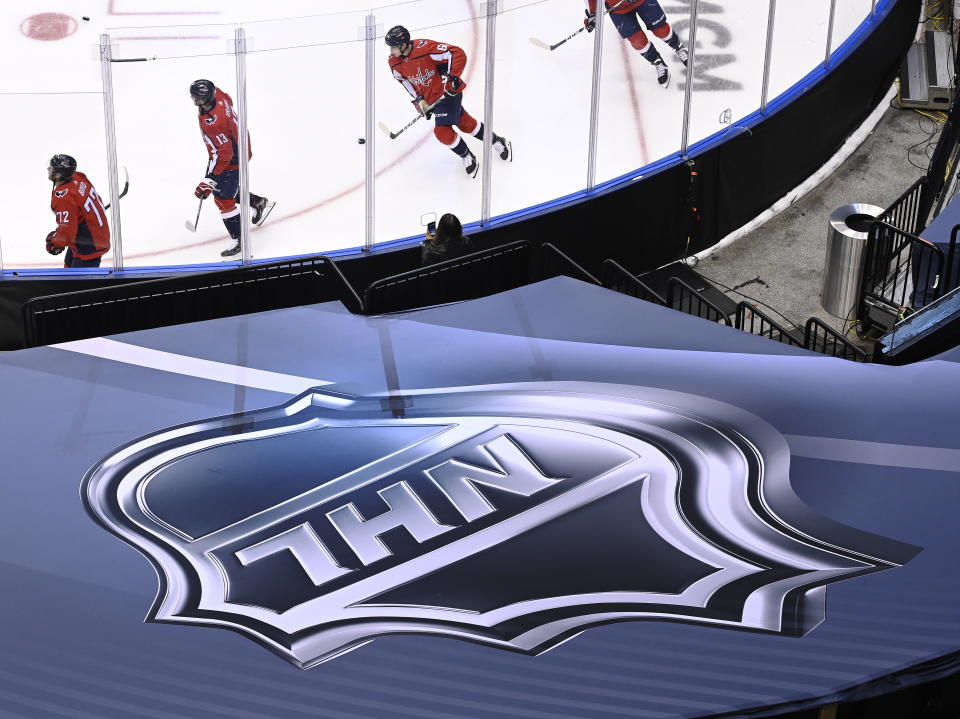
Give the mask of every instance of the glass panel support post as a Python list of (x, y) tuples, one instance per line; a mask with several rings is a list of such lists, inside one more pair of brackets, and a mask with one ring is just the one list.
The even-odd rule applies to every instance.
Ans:
[(110, 35), (105, 33), (100, 35), (100, 45), (99, 50), (101, 69), (102, 92), (104, 109), (105, 137), (107, 156), (107, 164), (110, 198), (110, 216), (111, 246), (113, 254), (113, 271), (122, 271), (124, 267), (120, 207), (115, 115), (112, 69), (112, 48)]
[(596, 162), (598, 147), (600, 88), (602, 73), (603, 37), (607, 9), (605, 0), (598, 0), (594, 36), (594, 51), (591, 83), (590, 118), (588, 144), (587, 191), (592, 192), (596, 186)]
[(688, 41), (688, 53), (689, 53), (685, 87), (681, 145), (680, 156), (686, 160), (688, 151), (691, 105), (696, 63), (696, 53), (699, 4), (699, 0), (693, 0), (691, 5), (690, 26), (690, 35)]
[(763, 74), (761, 104), (761, 113), (765, 113), (767, 109), (770, 77), (770, 72), (772, 57), (776, 9), (776, 0), (769, 0), (768, 14)]
[(374, 134), (375, 93), (376, 40), (377, 30), (375, 14), (371, 13), (366, 16), (364, 26), (360, 29), (365, 45), (365, 113), (364, 136), (365, 140), (364, 157), (364, 210), (365, 222), (363, 252), (373, 252), (375, 240), (375, 185), (376, 181), (375, 160), (375, 145), (376, 139)]
[(835, 19), (837, 0), (831, 0), (829, 17), (828, 22), (828, 28), (824, 63), (824, 67), (828, 67), (832, 51), (832, 47)]
[(239, 204), (241, 223), (240, 222), (241, 265), (246, 266), (251, 263), (252, 251), (250, 236), (250, 207), (249, 162), (250, 144), (249, 140), (246, 65), (246, 54), (248, 50), (248, 41), (243, 27), (236, 27), (233, 49), (235, 61), (237, 96), (237, 105), (236, 109), (238, 122), (240, 183), (238, 200)]
[(484, 123), (485, 127), (482, 156), (482, 179), (481, 226), (489, 224), (491, 214), (492, 176), (492, 159), (494, 100), (496, 30), (496, 16), (501, 10), (501, 0), (490, 0), (481, 4), (480, 15), (486, 18), (485, 71)]

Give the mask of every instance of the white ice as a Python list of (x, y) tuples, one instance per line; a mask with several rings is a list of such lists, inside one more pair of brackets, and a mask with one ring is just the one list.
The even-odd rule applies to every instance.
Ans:
[[(235, 64), (230, 45), (239, 22), (247, 37), (248, 119), (252, 137), (251, 190), (278, 201), (270, 220), (251, 234), (255, 259), (330, 251), (364, 244), (364, 144), (365, 48), (359, 37), (368, 12), (374, 11), (379, 33), (403, 23), (414, 35), (458, 45), (467, 52), (465, 108), (483, 120), (486, 24), (480, 0), (417, 0), (380, 7), (366, 0), (275, 0), (89, 0), (86, 4), (30, 1), (0, 7), (3, 73), (0, 83), (0, 168), (0, 244), (4, 269), (58, 267), (60, 262), (43, 251), (43, 238), (54, 226), (45, 167), (52, 153), (73, 154), (103, 196), (109, 198), (101, 73), (96, 47), (101, 33), (110, 33), (116, 58), (152, 58), (156, 60), (112, 64), (119, 164), (130, 172), (130, 192), (120, 203), (125, 267), (218, 262), (229, 242), (212, 202), (205, 203), (196, 235), (183, 227), (196, 213), (195, 185), (204, 175), (206, 156), (187, 88), (193, 79), (208, 78), (237, 98)], [(583, 0), (503, 0), (496, 28), (493, 126), (514, 143), (515, 162), (494, 161), (491, 212), (495, 217), (583, 190), (586, 185), (593, 37), (584, 32), (552, 53), (533, 45), (530, 36), (554, 43), (581, 27)], [(650, 67), (607, 21), (604, 38), (596, 179), (603, 184), (680, 150), (686, 73), (668, 46), (653, 40), (674, 74), (669, 89), (661, 90)], [(376, 131), (375, 235), (377, 243), (419, 234), (421, 213), (454, 211), (466, 223), (481, 219), (482, 177), (468, 178), (458, 158), (434, 139), (430, 123), (422, 121), (393, 141)], [(705, 70), (696, 72), (690, 126), (691, 144), (725, 128), (760, 108), (768, 0), (701, 0), (697, 53)], [(777, 2), (769, 98), (790, 88), (825, 60), (830, 0)], [(398, 128), (414, 116), (406, 93), (389, 75), (386, 49), (378, 40), (375, 71), (375, 117)], [(838, 47), (870, 15), (871, 0), (838, 2), (832, 45)], [(671, 22), (686, 42), (690, 32), (690, 0), (660, 0)], [(47, 41), (28, 37), (44, 27), (43, 12), (67, 15), (66, 37)], [(471, 138), (467, 142), (479, 156), (483, 144)]]

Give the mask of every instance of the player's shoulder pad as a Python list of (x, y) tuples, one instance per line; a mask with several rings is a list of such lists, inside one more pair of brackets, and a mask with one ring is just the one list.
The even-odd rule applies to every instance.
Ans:
[(432, 53), (440, 43), (436, 41), (428, 39), (415, 39), (411, 40), (413, 48), (409, 57), (420, 56)]

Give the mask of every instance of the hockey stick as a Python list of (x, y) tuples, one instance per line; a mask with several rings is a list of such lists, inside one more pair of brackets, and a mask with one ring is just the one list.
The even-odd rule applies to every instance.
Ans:
[(199, 202), (195, 221), (190, 224), (189, 220), (185, 222), (185, 226), (190, 232), (195, 233), (197, 229), (198, 224), (203, 202), (205, 198), (201, 198)]
[(386, 124), (381, 121), (377, 125), (391, 140), (397, 137), (408, 129), (427, 114), (442, 100), (444, 96), (440, 96), (442, 97), (432, 104), (428, 106), (424, 114), (419, 114), (400, 129), (395, 132), (390, 131)]
[(549, 44), (544, 41), (532, 36), (529, 37), (530, 42), (535, 45), (549, 51), (553, 51), (586, 30), (586, 26), (582, 26), (578, 30), (556, 43), (552, 45)]
[[(117, 202), (124, 197), (127, 193), (129, 189), (129, 177), (128, 172), (126, 167), (124, 165), (125, 180), (123, 188), (116, 199)], [(112, 201), (111, 203), (107, 203), (104, 207), (105, 210), (111, 208)]]
[[(532, 36), (529, 37), (530, 42), (535, 45), (549, 51), (553, 51), (586, 30), (588, 28), (584, 25), (570, 35), (556, 43), (551, 45), (540, 39)], [(608, 8), (607, 13), (611, 12), (621, 5), (627, 0), (620, 0), (616, 4)]]

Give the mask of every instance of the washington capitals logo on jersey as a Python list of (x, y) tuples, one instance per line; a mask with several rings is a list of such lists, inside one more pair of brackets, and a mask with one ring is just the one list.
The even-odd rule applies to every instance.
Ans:
[(217, 119), (216, 115), (212, 115), (205, 118), (204, 119), (205, 124), (210, 125), (212, 125), (216, 123)]
[(418, 69), (417, 74), (410, 77), (409, 79), (412, 84), (415, 85), (425, 86), (429, 84), (431, 80), (437, 73), (433, 70), (424, 71), (422, 67)]
[(88, 510), (97, 521), (152, 559), (162, 583), (148, 620), (224, 626), (244, 633), (303, 669), (388, 634), (439, 634), (536, 655), (592, 625), (624, 620), (659, 619), (802, 636), (824, 620), (827, 584), (904, 564), (920, 549), (834, 523), (808, 509), (792, 491), (788, 477), (789, 451), (781, 435), (757, 417), (721, 403), (663, 390), (582, 383), (549, 383), (412, 394), (401, 418), (388, 400), (309, 392), (279, 407), (167, 429), (124, 446), (89, 470), (81, 490)]
[(61, 198), (67, 195), (68, 191), (69, 190), (65, 189), (63, 190), (59, 190), (55, 191), (55, 195), (57, 198)]

